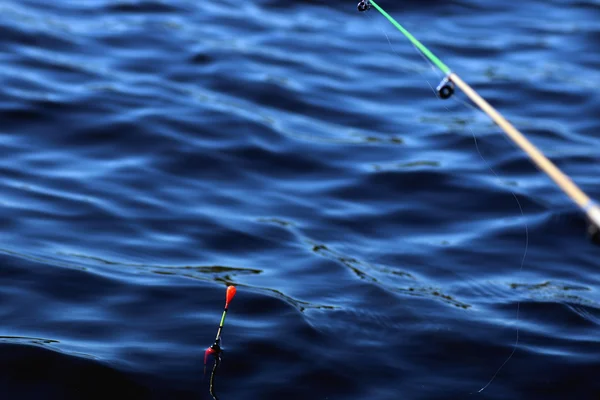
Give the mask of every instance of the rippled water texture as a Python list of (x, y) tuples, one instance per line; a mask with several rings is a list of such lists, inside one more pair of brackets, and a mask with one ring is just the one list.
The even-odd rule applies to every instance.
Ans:
[[(600, 395), (600, 279), (597, 247), (586, 238), (586, 221), (572, 203), (484, 115), (466, 104), (462, 94), (443, 102), (431, 92), (441, 77), (379, 13), (357, 13), (355, 1), (315, 1), (5, 0), (0, 1), (0, 313), (0, 392), (12, 399), (88, 399), (97, 396), (136, 399), (209, 399), (209, 373), (203, 378), (204, 349), (214, 341), (227, 283), (238, 287), (223, 333), (224, 356), (214, 378), (214, 392), (221, 399), (598, 399)], [(382, 1), (378, 2), (502, 112), (589, 194), (599, 200), (600, 98), (600, 1)], [(514, 349), (519, 327), (519, 343), (514, 354), (482, 393), (476, 392), (487, 384)]]

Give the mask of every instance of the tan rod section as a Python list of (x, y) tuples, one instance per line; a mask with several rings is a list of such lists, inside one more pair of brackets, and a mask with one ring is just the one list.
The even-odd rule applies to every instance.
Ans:
[(600, 207), (595, 203), (566, 175), (561, 171), (533, 145), (530, 141), (474, 90), (457, 75), (452, 73), (447, 77), (454, 83), (504, 131), (514, 143), (527, 153), (534, 163), (554, 181), (576, 204), (584, 210), (592, 222), (600, 229)]

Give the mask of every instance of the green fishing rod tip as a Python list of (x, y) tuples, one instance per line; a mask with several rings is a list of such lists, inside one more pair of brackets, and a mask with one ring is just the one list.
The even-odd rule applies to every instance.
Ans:
[[(445, 64), (417, 39), (406, 29), (384, 10), (374, 1), (370, 0), (362, 0), (359, 4), (359, 10), (363, 11), (369, 8), (368, 5), (370, 4), (376, 9), (410, 41), (422, 53), (436, 66), (444, 73), (447, 75), (453, 71)], [(361, 7), (362, 3), (367, 5), (365, 7)]]

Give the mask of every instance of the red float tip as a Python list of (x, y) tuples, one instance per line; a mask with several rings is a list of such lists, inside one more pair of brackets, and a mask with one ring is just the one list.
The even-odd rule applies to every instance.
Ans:
[(236, 287), (234, 286), (228, 286), (226, 293), (226, 303), (225, 308), (227, 308), (229, 304), (232, 300), (234, 297), (236, 293)]

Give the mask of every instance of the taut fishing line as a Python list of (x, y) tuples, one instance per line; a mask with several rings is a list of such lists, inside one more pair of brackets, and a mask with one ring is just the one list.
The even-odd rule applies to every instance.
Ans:
[[(535, 165), (552, 179), (581, 209), (587, 216), (590, 223), (590, 228), (600, 229), (600, 206), (590, 198), (549, 160), (496, 110), (447, 66), (379, 6), (374, 1), (366, 0), (361, 0), (358, 5), (358, 10), (362, 12), (375, 8), (411, 42), (417, 51), (436, 73), (443, 72), (444, 76), (436, 90), (417, 68), (413, 70), (420, 74), (437, 96), (442, 99), (447, 99), (451, 97), (462, 105), (478, 112), (486, 115), (502, 129), (509, 139), (529, 156)], [(519, 345), (519, 333), (520, 301), (517, 301), (516, 326), (516, 336), (512, 351), (486, 384), (476, 392), (480, 393), (489, 387), (506, 364), (512, 359)], [(523, 255), (521, 259), (519, 272), (522, 273), (529, 246), (529, 229), (524, 215), (523, 208), (516, 193), (509, 189), (518, 206), (521, 216), (524, 220), (525, 230), (525, 246)], [(483, 161), (496, 178), (500, 180), (499, 176), (482, 154), (475, 133), (471, 127), (467, 126), (473, 137), (476, 150)], [(453, 96), (455, 85), (477, 106)], [(382, 31), (394, 53), (400, 55), (394, 49), (387, 33)], [(444, 106), (449, 112), (449, 108)]]

